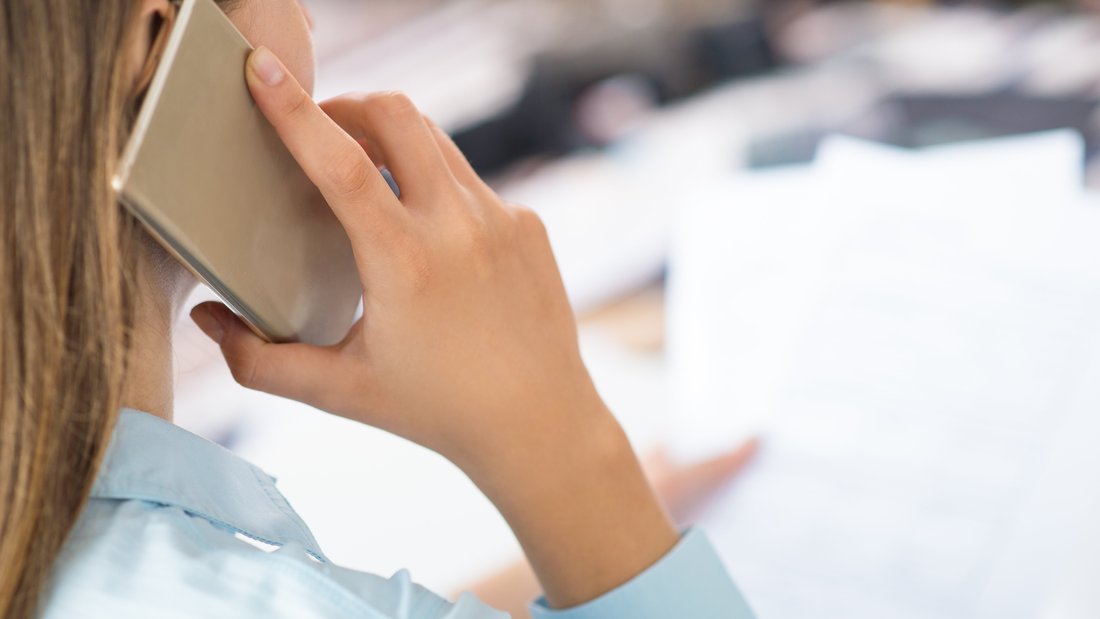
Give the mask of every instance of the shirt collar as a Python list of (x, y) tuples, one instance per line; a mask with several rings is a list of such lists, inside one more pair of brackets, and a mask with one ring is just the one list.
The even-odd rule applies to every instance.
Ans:
[(274, 478), (224, 448), (157, 417), (125, 408), (121, 413), (91, 495), (93, 499), (120, 500), (139, 500), (178, 507), (193, 516), (203, 518), (222, 528), (227, 528), (264, 543), (279, 546), (297, 542), (320, 561), (327, 561), (310, 531), (276, 487)]

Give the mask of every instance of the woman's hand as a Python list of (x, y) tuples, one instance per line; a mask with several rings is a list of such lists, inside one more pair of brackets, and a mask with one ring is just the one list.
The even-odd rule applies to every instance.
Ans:
[[(503, 203), (476, 175), (454, 144), (401, 94), (344, 97), (318, 107), (272, 54), (262, 47), (250, 57), (247, 76), (254, 98), (309, 177), (318, 186), (350, 237), (365, 292), (365, 314), (339, 346), (264, 343), (221, 304), (203, 304), (191, 314), (200, 327), (219, 343), (233, 375), (242, 385), (293, 399), (400, 435), (445, 455), (463, 469), (502, 512), (521, 542), (552, 604), (566, 607), (587, 601), (627, 581), (665, 554), (677, 541), (675, 530), (654, 496), (623, 433), (596, 392), (579, 353), (575, 323), (544, 228), (532, 211)], [(378, 168), (388, 167), (402, 191), (395, 197)]]
[[(269, 345), (242, 328), (225, 307), (201, 306), (194, 315), (215, 317), (224, 329), (220, 342), (234, 376), (243, 385), (305, 402), (411, 439), (465, 465), (507, 447), (514, 438), (549, 424), (584, 424), (605, 412), (580, 359), (573, 316), (542, 223), (529, 209), (505, 204), (478, 178), (448, 137), (425, 120), (405, 95), (394, 93), (345, 97), (324, 103), (324, 114), (286, 74), (281, 85), (255, 87), (256, 99), (308, 174), (320, 188), (351, 238), (365, 292), (365, 315), (340, 345), (329, 348)], [(403, 190), (400, 200), (392, 193), (377, 167), (385, 165)]]

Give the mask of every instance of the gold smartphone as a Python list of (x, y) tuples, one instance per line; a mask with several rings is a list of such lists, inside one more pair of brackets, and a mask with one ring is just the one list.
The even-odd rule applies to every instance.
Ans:
[(252, 46), (212, 0), (181, 0), (159, 62), (137, 116), (134, 130), (113, 183), (123, 203), (165, 248), (210, 287), (262, 337), (275, 342), (297, 341), (321, 345), (337, 343), (346, 335), (354, 319), (363, 292), (348, 237), (315, 186), (308, 179), (252, 99), (245, 80), (245, 63)]

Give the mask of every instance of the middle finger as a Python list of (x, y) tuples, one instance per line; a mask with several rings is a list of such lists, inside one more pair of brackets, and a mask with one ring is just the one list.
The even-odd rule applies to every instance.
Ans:
[(385, 164), (401, 189), (402, 202), (436, 198), (442, 190), (456, 186), (457, 182), (431, 130), (418, 110), (405, 95), (398, 93), (385, 93), (368, 95), (348, 95), (324, 102), (321, 107), (332, 119), (353, 137), (368, 144), (378, 157), (376, 163)]

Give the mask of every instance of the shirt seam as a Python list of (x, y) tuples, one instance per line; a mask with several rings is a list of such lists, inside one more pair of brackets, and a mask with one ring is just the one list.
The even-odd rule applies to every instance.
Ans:
[(272, 506), (291, 521), (311, 548), (305, 548), (307, 552), (323, 563), (329, 563), (328, 559), (324, 555), (314, 537), (299, 515), (295, 512), (283, 495), (270, 482), (266, 482), (260, 477), (260, 473), (255, 466), (249, 465), (250, 470)]
[[(182, 527), (175, 529), (209, 551), (230, 553), (241, 558), (247, 562), (257, 564), (262, 568), (289, 574), (292, 578), (300, 576), (305, 587), (340, 611), (346, 611), (354, 616), (361, 616), (366, 613), (368, 617), (379, 619), (399, 619), (399, 616), (383, 612), (374, 604), (326, 573), (278, 551), (267, 553), (251, 547), (242, 547), (215, 543), (206, 535), (202, 533), (191, 519), (186, 520), (186, 531)], [(135, 498), (97, 499), (98, 500), (113, 500), (121, 502), (146, 502), (177, 509), (189, 516), (193, 513), (182, 506)], [(217, 519), (199, 515), (201, 519), (212, 525), (222, 523)], [(261, 538), (249, 535), (255, 539), (282, 547), (286, 545), (266, 541)], [(229, 529), (240, 530), (228, 524)], [(262, 557), (263, 562), (258, 561), (256, 557)]]
[[(254, 540), (277, 547), (282, 547), (286, 545), (286, 541), (280, 542), (254, 533), (230, 522), (189, 506), (188, 502), (170, 498), (174, 493), (168, 488), (154, 482), (143, 480), (139, 483), (145, 486), (160, 491), (166, 496), (156, 497), (135, 492), (131, 493), (120, 492), (112, 493), (112, 496), (95, 496), (91, 500), (115, 500), (126, 501), (130, 500), (175, 507), (179, 509), (190, 516), (202, 519), (242, 534)], [(320, 552), (312, 536), (307, 534), (303, 540), (317, 549), (305, 548), (308, 553), (324, 563), (330, 562)], [(265, 490), (264, 494), (281, 515), (288, 516), (283, 510), (279, 510)], [(295, 522), (296, 528), (302, 533), (302, 527), (300, 522)], [(126, 478), (117, 477), (114, 479), (125, 482)]]

